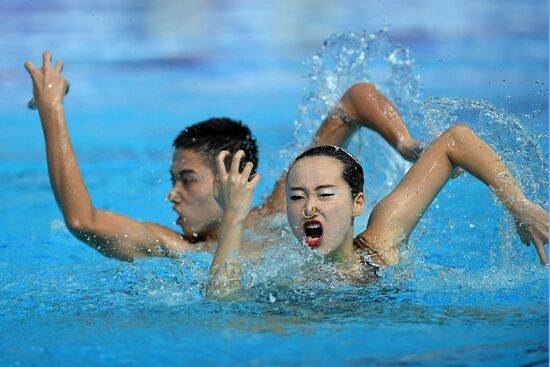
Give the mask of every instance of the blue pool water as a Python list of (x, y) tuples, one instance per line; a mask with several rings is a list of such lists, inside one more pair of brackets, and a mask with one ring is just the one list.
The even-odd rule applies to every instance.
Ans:
[[(523, 246), (514, 234), (512, 222), (485, 187), (466, 175), (449, 183), (420, 223), (400, 265), (384, 271), (378, 283), (363, 287), (348, 286), (332, 279), (325, 264), (282, 232), (280, 247), (270, 250), (260, 264), (246, 264), (246, 298), (235, 302), (204, 301), (202, 290), (212, 256), (196, 253), (178, 260), (150, 259), (127, 263), (105, 258), (72, 237), (66, 230), (49, 186), (42, 134), (36, 113), (24, 109), (32, 88), (22, 65), (28, 57), (38, 64), (42, 50), (49, 49), (66, 63), (65, 76), (72, 82), (65, 106), (73, 143), (95, 205), (137, 218), (171, 226), (175, 216), (164, 198), (168, 190), (172, 139), (185, 125), (215, 115), (228, 115), (246, 121), (257, 135), (261, 150), (260, 169), (263, 178), (256, 200), (269, 191), (281, 170), (343, 90), (352, 82), (371, 79), (398, 105), (415, 135), (427, 141), (455, 121), (466, 121), (502, 154), (528, 194), (547, 208), (548, 142), (547, 2), (535, 1), (400, 2), (321, 1), (209, 2), (202, 4), (135, 1), (72, 1), (39, 1), (0, 2), (0, 222), (3, 234), (0, 238), (0, 366), (145, 365), (246, 365), (255, 366), (416, 365), (531, 366), (548, 364), (548, 271), (537, 264), (535, 250)], [(366, 191), (369, 208), (394, 186), (408, 167), (377, 137), (362, 131), (350, 145), (366, 165)]]

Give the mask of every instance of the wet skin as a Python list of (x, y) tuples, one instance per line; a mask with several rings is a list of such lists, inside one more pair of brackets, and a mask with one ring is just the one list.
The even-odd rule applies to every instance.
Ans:
[(204, 156), (194, 150), (188, 149), (175, 149), (173, 156), (172, 165), (170, 170), (173, 186), (168, 195), (168, 199), (174, 204), (173, 208), (179, 215), (176, 224), (180, 225), (186, 238), (191, 241), (216, 239), (219, 226), (223, 215), (223, 211), (214, 198), (213, 191), (213, 185), (215, 177), (214, 169), (209, 165)]
[[(53, 192), (69, 231), (77, 238), (106, 256), (129, 261), (138, 258), (152, 256), (174, 256), (191, 251), (214, 251), (222, 214), (212, 195), (215, 164), (200, 156), (198, 152), (189, 151), (175, 151), (171, 173), (175, 182), (169, 196), (180, 219), (178, 223), (183, 231), (184, 235), (157, 223), (139, 221), (121, 214), (95, 207), (81, 174), (68, 132), (63, 103), (69, 85), (62, 74), (63, 62), (59, 60), (53, 68), (51, 52), (43, 52), (42, 67), (35, 67), (29, 60), (24, 64), (32, 80), (33, 96), (27, 107), (38, 110), (45, 138), (49, 177)], [(328, 115), (313, 138), (312, 145), (334, 144), (344, 146), (357, 129), (364, 127), (378, 133), (405, 158), (411, 160), (418, 158), (420, 145), (410, 135), (396, 108), (369, 83), (357, 83), (350, 87), (342, 97), (337, 107), (341, 113)], [(266, 228), (260, 224), (271, 216), (285, 211), (284, 191), (286, 175), (282, 174), (273, 191), (263, 204), (251, 211), (243, 225), (247, 228)], [(259, 253), (258, 246), (254, 246), (252, 251)]]
[[(314, 220), (321, 226), (322, 232), (318, 245), (309, 247), (316, 247), (322, 254), (349, 254), (353, 252), (352, 242), (353, 238), (353, 219), (362, 213), (364, 208), (364, 196), (363, 192), (353, 199), (350, 187), (342, 177), (342, 163), (334, 158), (323, 156), (315, 156), (301, 159), (294, 164), (290, 170), (287, 179), (287, 213), (288, 221), (295, 236), (308, 244), (311, 240), (306, 234), (306, 226)], [(305, 217), (304, 213), (311, 213)]]

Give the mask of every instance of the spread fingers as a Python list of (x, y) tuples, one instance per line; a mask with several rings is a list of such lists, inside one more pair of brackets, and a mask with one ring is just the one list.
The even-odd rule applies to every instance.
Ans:
[(241, 174), (241, 181), (244, 182), (248, 182), (249, 180), (250, 174), (253, 168), (253, 166), (252, 162), (247, 162)]
[(239, 168), (240, 162), (245, 153), (241, 150), (238, 150), (233, 156), (230, 170), (230, 174), (233, 176), (235, 176), (239, 174)]
[(55, 70), (56, 72), (61, 73), (64, 67), (64, 62), (60, 60), (56, 62)]
[(33, 65), (31, 61), (27, 60), (26, 62), (25, 60), (24, 66), (25, 68), (33, 78), (37, 70), (35, 66)]
[(260, 174), (255, 174), (248, 184), (248, 188), (252, 190), (254, 190), (258, 184), (260, 180), (261, 177)]
[(220, 177), (220, 179), (224, 180), (227, 178), (228, 174), (225, 164), (225, 158), (229, 155), (228, 151), (222, 150), (218, 155), (216, 159), (216, 163), (218, 174)]
[(51, 59), (52, 55), (50, 51), (45, 51), (43, 54), (43, 69), (49, 68), (51, 63)]
[(544, 243), (538, 238), (534, 238), (534, 241), (538, 256), (541, 264), (546, 265), (548, 264), (546, 255), (544, 249)]

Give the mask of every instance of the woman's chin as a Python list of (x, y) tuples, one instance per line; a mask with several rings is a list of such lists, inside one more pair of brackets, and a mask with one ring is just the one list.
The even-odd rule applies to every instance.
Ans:
[(329, 255), (332, 251), (329, 249), (323, 247), (319, 247), (317, 250), (319, 254), (323, 255), (324, 256)]
[(306, 242), (310, 248), (314, 249), (319, 253), (323, 255), (327, 255), (331, 253), (334, 249), (330, 246), (330, 244), (325, 241), (321, 240), (315, 245), (317, 246), (311, 246)]
[(303, 239), (303, 240), (307, 246), (313, 249), (315, 249), (319, 247), (321, 243), (322, 239), (322, 237), (312, 238), (314, 237), (309, 237), (305, 236)]

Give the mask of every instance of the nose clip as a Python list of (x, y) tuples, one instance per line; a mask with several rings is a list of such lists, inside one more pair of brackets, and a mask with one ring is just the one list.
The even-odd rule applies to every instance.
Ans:
[(314, 206), (313, 205), (311, 214), (307, 214), (307, 209), (305, 206), (302, 211), (302, 215), (304, 219), (310, 219), (314, 218), (318, 213), (319, 215), (318, 209)]
[(179, 195), (172, 192), (170, 192), (167, 196), (167, 200), (172, 201), (173, 201), (179, 198)]

